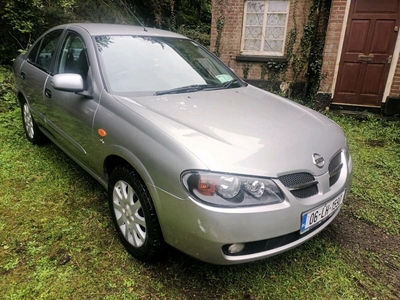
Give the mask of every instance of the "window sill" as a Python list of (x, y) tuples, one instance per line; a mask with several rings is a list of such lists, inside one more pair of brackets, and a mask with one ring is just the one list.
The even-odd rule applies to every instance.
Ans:
[(266, 56), (248, 55), (239, 55), (235, 57), (236, 61), (249, 62), (287, 62), (287, 58), (283, 56)]

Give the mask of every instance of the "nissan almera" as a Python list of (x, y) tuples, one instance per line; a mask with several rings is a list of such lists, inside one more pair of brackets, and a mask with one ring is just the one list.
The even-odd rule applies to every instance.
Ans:
[(16, 89), (27, 139), (36, 145), (49, 138), (99, 182), (107, 191), (111, 215), (118, 235), (129, 253), (140, 260), (149, 261), (161, 255), (166, 244), (200, 260), (215, 264), (236, 264), (273, 256), (297, 246), (319, 233), (335, 219), (351, 187), (352, 161), (343, 131), (333, 122), (321, 114), (288, 100), (245, 83), (203, 46), (181, 35), (165, 31), (132, 26), (87, 23), (58, 26), (44, 33), (26, 53), (19, 56), (13, 66), (17, 80)]

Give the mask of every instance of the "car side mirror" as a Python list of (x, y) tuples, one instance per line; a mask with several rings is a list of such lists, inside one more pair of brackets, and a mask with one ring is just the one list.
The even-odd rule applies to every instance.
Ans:
[(61, 91), (72, 92), (78, 93), (84, 91), (84, 84), (82, 76), (78, 74), (66, 73), (64, 74), (58, 74), (53, 76), (51, 83), (54, 88)]

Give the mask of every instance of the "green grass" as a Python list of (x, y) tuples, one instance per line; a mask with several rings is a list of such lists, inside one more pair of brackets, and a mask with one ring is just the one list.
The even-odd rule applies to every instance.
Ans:
[[(1, 299), (309, 299), (369, 299), (376, 295), (379, 299), (396, 298), (386, 280), (373, 275), (357, 263), (360, 255), (356, 248), (344, 248), (336, 240), (331, 238), (332, 230), (320, 235), (298, 248), (263, 261), (242, 265), (225, 267), (209, 265), (195, 260), (172, 249), (167, 251), (163, 260), (153, 264), (145, 264), (137, 261), (128, 255), (118, 240), (109, 215), (105, 192), (101, 186), (52, 144), (39, 147), (29, 144), (23, 133), (19, 110), (8, 101), (7, 108), (0, 112), (0, 291)], [(354, 160), (354, 182), (353, 189), (341, 213), (353, 215), (362, 226), (365, 222), (381, 228), (391, 238), (398, 237), (400, 209), (398, 180), (400, 175), (399, 154), (400, 123), (380, 120), (374, 118), (360, 121), (344, 116), (331, 114), (333, 118), (342, 126), (347, 133)], [(379, 268), (379, 253), (369, 254), (366, 259)], [(398, 263), (399, 258), (396, 250), (391, 254)]]
[(382, 228), (387, 232), (396, 235), (400, 235), (400, 125), (400, 121), (389, 121), (371, 116), (358, 120), (349, 117), (337, 115), (330, 115), (334, 120), (340, 124), (346, 133), (354, 162), (354, 183), (351, 194), (358, 208), (352, 211), (355, 217), (362, 219)]

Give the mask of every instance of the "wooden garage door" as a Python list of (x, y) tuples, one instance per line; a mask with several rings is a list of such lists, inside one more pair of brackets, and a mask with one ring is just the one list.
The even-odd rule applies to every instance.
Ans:
[(343, 104), (361, 106), (380, 107), (386, 83), (399, 28), (399, 16), (400, 0), (352, 0), (349, 15), (348, 24), (346, 30), (345, 37), (333, 102), (336, 104)]

